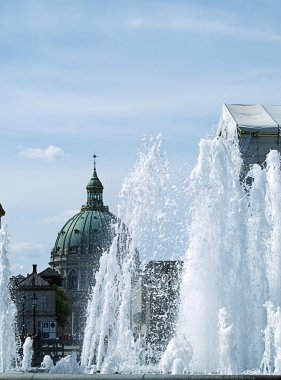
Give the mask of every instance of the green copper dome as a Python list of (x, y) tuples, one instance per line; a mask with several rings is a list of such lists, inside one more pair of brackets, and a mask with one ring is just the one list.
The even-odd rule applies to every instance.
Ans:
[(108, 249), (111, 243), (113, 237), (112, 224), (116, 219), (114, 215), (112, 214), (105, 208), (98, 210), (89, 210), (85, 208), (81, 210), (81, 212), (73, 216), (63, 227), (59, 233), (52, 253), (58, 255), (77, 253), (84, 254), (91, 254), (96, 253), (101, 254), (103, 250)]
[(95, 161), (93, 174), (86, 188), (87, 190), (87, 201), (86, 205), (83, 205), (81, 211), (75, 215), (64, 225), (59, 233), (55, 243), (55, 245), (51, 253), (51, 260), (53, 260), (53, 265), (56, 258), (59, 259), (59, 256), (77, 254), (96, 254), (99, 258), (103, 250), (107, 250), (112, 242), (113, 235), (112, 224), (116, 221), (116, 217), (111, 213), (109, 211), (108, 207), (103, 205), (103, 186), (97, 175)]

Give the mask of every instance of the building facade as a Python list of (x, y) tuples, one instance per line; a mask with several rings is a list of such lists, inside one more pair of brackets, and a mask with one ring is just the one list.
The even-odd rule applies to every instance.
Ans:
[(57, 337), (56, 306), (56, 293), (53, 284), (59, 285), (62, 279), (59, 275), (48, 268), (44, 271), (38, 274), (37, 271), (37, 265), (34, 263), (32, 273), (25, 276), (18, 276), (12, 279), (13, 293), (18, 312), (17, 317), (17, 321), (18, 331), (21, 336), (32, 335), (38, 335), (42, 338), (46, 339), (51, 338), (55, 339)]
[(71, 310), (71, 317), (69, 323), (69, 331), (72, 335), (83, 331), (86, 315), (86, 309), (90, 287), (94, 284), (94, 273), (98, 270), (100, 258), (103, 252), (109, 249), (114, 235), (112, 225), (116, 222), (116, 218), (103, 203), (103, 186), (97, 175), (95, 162), (93, 174), (86, 188), (87, 192), (87, 204), (83, 205), (80, 212), (72, 217), (62, 228), (58, 234), (54, 247), (51, 252), (50, 264), (51, 268), (59, 272), (64, 277), (64, 287), (67, 294)]
[[(174, 334), (178, 312), (181, 277), (183, 265), (183, 261), (150, 261), (141, 272), (133, 290), (132, 305), (132, 323), (136, 336), (143, 336), (150, 345), (154, 348), (154, 352), (161, 354)], [(153, 358), (157, 360), (160, 358)]]

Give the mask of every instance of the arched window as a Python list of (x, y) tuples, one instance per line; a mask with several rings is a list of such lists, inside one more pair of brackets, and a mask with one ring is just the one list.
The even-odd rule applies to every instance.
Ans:
[(78, 276), (76, 271), (75, 270), (71, 270), (69, 273), (68, 278), (68, 289), (71, 290), (77, 290), (78, 288)]

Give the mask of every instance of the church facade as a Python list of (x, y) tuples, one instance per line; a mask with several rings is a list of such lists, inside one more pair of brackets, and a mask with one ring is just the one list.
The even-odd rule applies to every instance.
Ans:
[[(74, 335), (82, 336), (84, 331), (86, 319), (86, 310), (91, 288), (94, 284), (95, 274), (99, 268), (99, 262), (102, 254), (110, 248), (115, 232), (113, 225), (120, 222), (115, 215), (110, 212), (108, 207), (103, 204), (103, 186), (97, 175), (96, 164), (94, 163), (93, 174), (86, 188), (87, 192), (87, 204), (82, 206), (81, 211), (68, 220), (58, 234), (54, 247), (51, 252), (50, 266), (64, 278), (63, 287), (68, 297), (69, 305), (71, 310), (68, 328), (66, 330)], [(150, 261), (142, 271), (139, 266), (139, 255), (136, 246), (136, 263), (137, 269), (132, 284), (131, 315), (131, 325), (136, 337), (144, 336), (151, 345), (160, 347), (162, 341), (166, 344), (173, 333), (179, 293), (179, 287), (182, 262), (168, 261)], [(122, 224), (125, 239), (131, 235), (124, 224)]]
[(114, 235), (112, 226), (116, 219), (115, 215), (110, 212), (108, 206), (103, 205), (103, 186), (97, 175), (96, 164), (94, 161), (94, 168), (92, 176), (86, 188), (87, 192), (87, 203), (83, 205), (80, 212), (72, 217), (62, 228), (58, 234), (54, 247), (51, 252), (50, 264), (51, 268), (59, 272), (64, 277), (64, 287), (67, 294), (71, 310), (69, 325), (69, 330), (72, 334), (79, 333), (83, 331), (86, 315), (86, 310), (90, 288), (94, 283), (94, 273), (98, 270), (100, 258), (103, 252), (109, 249)]

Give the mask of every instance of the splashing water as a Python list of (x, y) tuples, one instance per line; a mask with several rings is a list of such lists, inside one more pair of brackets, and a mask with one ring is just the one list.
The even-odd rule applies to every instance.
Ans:
[[(247, 372), (281, 373), (281, 206), (281, 185), (280, 154), (273, 150), (267, 155), (265, 168), (254, 164), (247, 176), (252, 180), (241, 184), (241, 162), (237, 139), (227, 140), (216, 138), (201, 141), (198, 162), (191, 175), (188, 193), (191, 204), (188, 225), (189, 241), (187, 245), (181, 289), (179, 313), (175, 335), (169, 343), (159, 363), (154, 366), (154, 371), (173, 374), (192, 373), (209, 373), (232, 374)], [(75, 373), (99, 371), (103, 373), (138, 373), (147, 371), (146, 360), (148, 347), (143, 339), (135, 339), (132, 327), (132, 291), (139, 268), (139, 257), (143, 261), (154, 258), (169, 258), (183, 251), (186, 233), (178, 219), (178, 209), (175, 195), (177, 191), (170, 177), (168, 160), (161, 151), (162, 137), (148, 141), (143, 151), (139, 153), (136, 164), (125, 180), (120, 193), (117, 222), (113, 225), (115, 236), (109, 251), (103, 253), (88, 307), (81, 362), (79, 367), (75, 354), (61, 360), (51, 371), (55, 373)], [(0, 327), (3, 338), (0, 347), (0, 363), (2, 372), (9, 368), (14, 357), (16, 343), (10, 340), (16, 335), (12, 329), (14, 322), (14, 310), (9, 298), (8, 286), (7, 233), (4, 229), (1, 233), (0, 292), (1, 312)]]
[(162, 146), (164, 141), (161, 134), (154, 139), (145, 140), (138, 154), (138, 158), (133, 168), (123, 182), (122, 188), (119, 196), (118, 215), (128, 228), (133, 241), (139, 252), (143, 261), (154, 259), (180, 257), (186, 245), (186, 238), (179, 215), (180, 211), (176, 179), (172, 177), (170, 166), (166, 153), (162, 151)]
[(77, 360), (77, 356), (76, 352), (72, 352), (71, 354), (64, 357), (57, 362), (56, 365), (51, 367), (49, 373), (52, 374), (79, 374), (83, 373), (83, 369), (79, 364)]
[(124, 372), (139, 372), (143, 363), (141, 358), (144, 354), (144, 349), (140, 342), (134, 339), (131, 323), (131, 304), (132, 288), (138, 268), (139, 255), (144, 261), (150, 256), (154, 257), (164, 256), (169, 257), (178, 252), (183, 239), (177, 238), (174, 232), (178, 225), (176, 220), (177, 206), (171, 194), (176, 192), (176, 187), (170, 180), (168, 159), (161, 151), (162, 138), (159, 136), (146, 143), (143, 151), (139, 153), (138, 159), (133, 169), (124, 181), (119, 197), (118, 215), (118, 221), (115, 226), (115, 237), (108, 253), (104, 253), (100, 261), (100, 269), (95, 278), (96, 284), (92, 291), (91, 300), (88, 306), (87, 320), (81, 360), (82, 364), (93, 372), (98, 370), (103, 373)]
[(47, 369), (51, 370), (54, 366), (54, 363), (52, 359), (49, 355), (45, 355), (41, 364), (41, 367)]
[(16, 308), (10, 297), (9, 288), (10, 267), (9, 258), (9, 241), (6, 224), (0, 231), (0, 373), (5, 372), (13, 366), (17, 357), (17, 350), (18, 346), (15, 334), (15, 322)]
[(242, 238), (240, 208), (241, 210), (241, 201), (245, 195), (239, 183), (239, 170), (234, 166), (231, 158), (235, 147), (229, 146), (219, 138), (214, 140), (202, 140), (200, 146), (200, 152), (197, 165), (193, 171), (191, 177), (190, 193), (193, 199), (191, 211), (190, 240), (189, 246), (186, 256), (181, 295), (181, 306), (177, 332), (177, 337), (186, 336), (193, 349), (192, 372), (215, 372), (218, 368), (218, 352), (214, 352), (214, 348), (219, 346), (217, 329), (219, 309), (224, 306), (230, 311), (232, 307), (236, 307), (236, 297), (229, 289), (240, 282), (236, 275), (239, 271), (240, 263), (240, 246)]
[[(236, 142), (216, 138), (212, 140), (202, 140), (197, 164), (191, 175), (190, 190), (192, 202), (189, 245), (186, 255), (182, 286), (179, 318), (176, 333), (176, 341), (182, 342), (181, 337), (186, 337), (194, 352), (187, 369), (179, 368), (177, 373), (189, 372), (198, 373), (241, 373), (245, 371), (259, 371), (261, 361), (264, 372), (280, 373), (280, 330), (280, 309), (267, 301), (272, 300), (276, 306), (281, 305), (281, 245), (280, 241), (281, 225), (281, 187), (280, 156), (278, 152), (272, 150), (267, 156), (265, 169), (261, 169), (258, 165), (254, 165), (249, 174), (252, 184), (246, 191), (239, 178), (241, 166)], [(175, 362), (166, 354), (166, 363), (162, 361), (162, 367), (170, 360), (169, 368), (171, 372)], [(179, 355), (175, 360), (185, 359)], [(264, 343), (261, 337), (264, 330)], [(264, 307), (266, 303), (267, 317)], [(180, 350), (175, 346), (174, 351)]]
[(231, 322), (231, 317), (227, 312), (226, 308), (220, 308), (218, 316), (219, 323), (218, 321), (219, 333), (219, 372), (222, 374), (231, 374), (236, 371), (233, 367), (233, 363), (236, 363), (236, 349), (232, 330), (233, 326)]
[(29, 337), (27, 337), (23, 345), (23, 355), (21, 367), (24, 371), (27, 371), (31, 369), (31, 366), (33, 354), (33, 342), (31, 338)]
[(163, 374), (168, 374), (170, 371), (172, 375), (181, 374), (187, 372), (189, 368), (189, 364), (192, 358), (193, 354), (192, 348), (185, 336), (181, 336), (180, 338), (174, 337), (171, 339), (161, 359), (159, 364), (159, 368)]
[[(254, 164), (248, 175), (251, 185), (241, 184), (241, 174), (242, 161), (240, 157), (237, 138), (227, 140), (216, 138), (201, 141), (198, 162), (191, 175), (188, 191), (191, 204), (188, 230), (189, 242), (186, 253), (180, 300), (180, 307), (176, 332), (155, 370), (175, 374), (188, 373), (216, 373), (233, 374), (247, 371), (280, 373), (281, 367), (280, 321), (281, 255), (280, 231), (281, 227), (281, 185), (280, 156), (273, 150), (267, 156), (265, 168)], [(134, 168), (124, 182), (120, 195), (118, 217), (127, 227), (120, 222), (115, 225), (115, 236), (110, 251), (101, 257), (100, 270), (96, 275), (96, 285), (92, 291), (92, 299), (88, 307), (88, 317), (82, 355), (82, 364), (93, 372), (98, 370), (104, 373), (146, 371), (131, 330), (131, 295), (137, 264), (136, 246), (141, 258), (156, 257), (161, 252), (164, 258), (169, 258), (177, 251), (182, 251), (185, 239), (178, 239), (183, 226), (177, 221), (178, 214), (167, 160), (160, 152), (161, 138), (152, 141), (139, 156)]]

